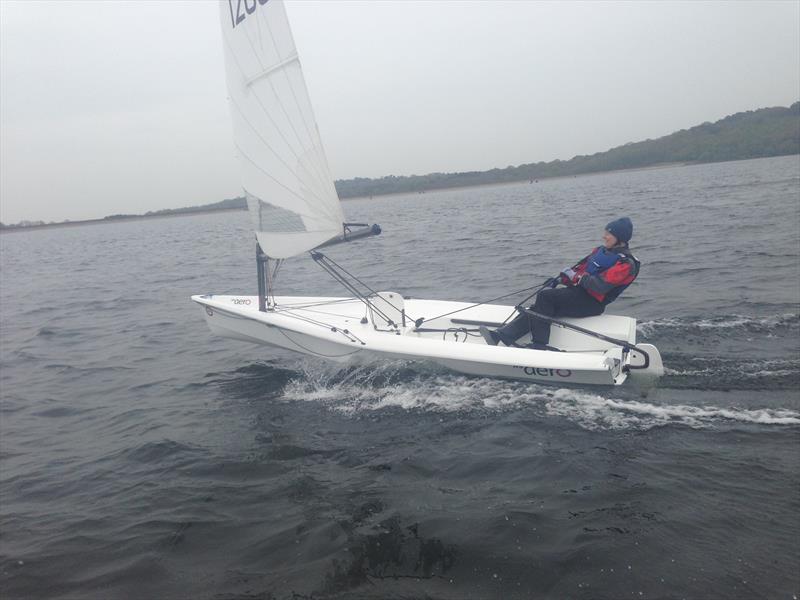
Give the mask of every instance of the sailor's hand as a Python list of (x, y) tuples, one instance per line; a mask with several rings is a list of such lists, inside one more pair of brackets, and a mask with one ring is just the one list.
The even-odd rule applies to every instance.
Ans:
[(574, 284), (574, 278), (576, 274), (573, 269), (569, 268), (564, 270), (560, 273), (560, 279), (561, 283), (565, 285), (570, 286)]

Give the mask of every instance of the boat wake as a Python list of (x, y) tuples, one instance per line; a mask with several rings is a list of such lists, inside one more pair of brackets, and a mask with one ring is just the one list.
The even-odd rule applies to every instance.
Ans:
[(550, 387), (533, 384), (463, 376), (403, 362), (388, 362), (353, 368), (337, 369), (328, 364), (305, 359), (297, 370), (297, 376), (289, 381), (283, 389), (281, 396), (283, 400), (321, 402), (337, 412), (353, 415), (371, 411), (390, 410), (448, 413), (484, 411), (497, 412), (516, 410), (533, 410), (538, 416), (563, 417), (588, 430), (647, 429), (669, 425), (680, 425), (696, 428), (706, 428), (737, 423), (792, 426), (800, 425), (800, 411), (788, 408), (757, 408), (661, 403), (654, 399), (632, 399), (583, 390)]
[(728, 315), (721, 315), (707, 318), (697, 317), (675, 317), (638, 322), (637, 331), (648, 339), (655, 339), (662, 336), (691, 335), (696, 334), (725, 336), (739, 333), (769, 335), (789, 335), (796, 336), (800, 325), (800, 314), (794, 313), (757, 317), (736, 314)]
[(606, 398), (599, 395), (577, 394), (568, 390), (555, 390), (553, 397), (547, 404), (548, 414), (564, 416), (590, 430), (603, 429), (633, 429), (646, 430), (655, 427), (676, 424), (697, 428), (709, 428), (725, 422), (734, 422), (764, 425), (800, 425), (800, 412), (788, 409), (774, 409), (770, 408), (752, 409), (733, 407), (678, 405), (666, 404), (658, 405), (640, 401)]
[(667, 353), (664, 362), (669, 365), (665, 370), (665, 376), (658, 386), (664, 388), (710, 390), (797, 390), (800, 386), (800, 358), (787, 358), (743, 359), (715, 357), (701, 357)]

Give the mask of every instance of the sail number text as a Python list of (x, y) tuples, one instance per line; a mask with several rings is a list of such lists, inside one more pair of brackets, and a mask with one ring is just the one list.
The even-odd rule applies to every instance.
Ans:
[(253, 14), (259, 5), (264, 5), (270, 0), (228, 0), (230, 11), (232, 25), (232, 29), (244, 21), (247, 16)]

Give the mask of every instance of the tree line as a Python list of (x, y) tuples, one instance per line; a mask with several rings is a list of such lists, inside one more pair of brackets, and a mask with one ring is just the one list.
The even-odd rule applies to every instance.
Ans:
[(402, 176), (391, 175), (376, 179), (360, 178), (335, 181), (340, 198), (344, 198), (396, 193), (421, 192), (435, 189), (521, 181), (644, 167), (667, 163), (705, 163), (796, 154), (800, 154), (800, 102), (796, 102), (789, 107), (776, 107), (736, 113), (713, 123), (709, 122), (662, 137), (624, 145), (590, 155), (578, 155), (569, 160), (532, 163), (480, 171)]

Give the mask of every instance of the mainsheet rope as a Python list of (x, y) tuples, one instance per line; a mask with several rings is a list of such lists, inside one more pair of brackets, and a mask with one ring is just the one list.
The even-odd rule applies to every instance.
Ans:
[[(535, 291), (516, 305), (514, 311), (511, 312), (502, 323), (504, 325), (521, 310), (518, 309), (544, 289), (549, 286), (555, 287), (555, 285), (558, 281), (558, 277), (551, 277), (540, 285), (522, 289), (492, 299), (479, 302), (463, 308), (459, 309), (431, 318), (416, 319), (415, 325), (418, 329), (424, 321), (431, 321), (482, 305), (487, 304), (521, 293), (533, 290)], [(580, 260), (570, 268), (575, 268), (591, 256), (591, 253)]]
[[(415, 323), (417, 328), (425, 321), (432, 321), (473, 308), (525, 292), (532, 290), (536, 290), (519, 303), (521, 305), (528, 301), (540, 292), (544, 288), (552, 284), (553, 278), (546, 281), (542, 284), (514, 291), (495, 298), (478, 302), (471, 305), (430, 318), (418, 319)], [(502, 323), (506, 324), (510, 318), (516, 314), (517, 310), (515, 309)]]

